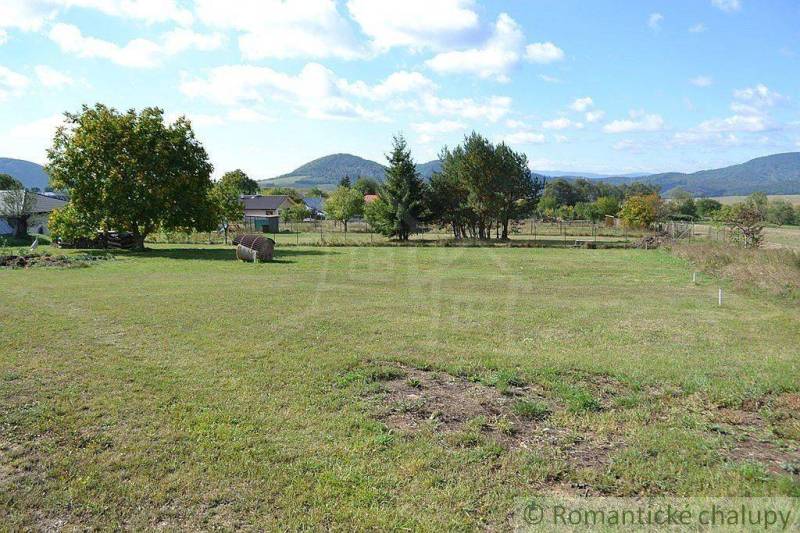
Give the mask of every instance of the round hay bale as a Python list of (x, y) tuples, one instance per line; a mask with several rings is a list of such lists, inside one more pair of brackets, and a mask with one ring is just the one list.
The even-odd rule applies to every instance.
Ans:
[(247, 234), (238, 236), (233, 240), (237, 247), (236, 255), (238, 259), (252, 262), (256, 260), (261, 261), (271, 261), (273, 257), (275, 242), (270, 238), (259, 235)]

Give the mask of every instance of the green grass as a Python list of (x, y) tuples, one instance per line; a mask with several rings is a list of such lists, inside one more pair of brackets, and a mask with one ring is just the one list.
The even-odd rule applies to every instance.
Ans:
[[(7, 528), (143, 528), (366, 529), (504, 529), (514, 498), (573, 484), (611, 495), (659, 494), (698, 495), (800, 494), (798, 480), (771, 472), (752, 476), (752, 468), (724, 457), (732, 438), (707, 430), (717, 405), (735, 406), (769, 395), (798, 390), (800, 327), (798, 308), (765, 296), (728, 290), (724, 307), (716, 305), (718, 281), (705, 277), (695, 286), (688, 264), (662, 251), (469, 248), (278, 247), (275, 263), (254, 265), (233, 261), (231, 247), (161, 245), (150, 251), (75, 270), (0, 271), (0, 522)], [(375, 399), (389, 379), (409, 380), (391, 361), (461, 376), (506, 392), (519, 387), (539, 387), (564, 409), (547, 418), (570, 436), (597, 435), (615, 441), (608, 463), (589, 468), (568, 463), (557, 447), (510, 448), (487, 437), (488, 419), (458, 435), (443, 436), (434, 428), (407, 435), (381, 421)], [(515, 431), (502, 417), (496, 426), (509, 435)], [(599, 377), (619, 391), (602, 392)]]

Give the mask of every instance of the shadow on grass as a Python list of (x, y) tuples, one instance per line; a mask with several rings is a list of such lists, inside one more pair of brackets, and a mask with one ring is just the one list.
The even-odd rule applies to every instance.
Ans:
[[(235, 248), (210, 249), (206, 248), (152, 248), (139, 252), (126, 252), (118, 251), (114, 253), (121, 256), (143, 258), (164, 258), (169, 259), (215, 261), (236, 261)], [(294, 263), (291, 259), (295, 257), (328, 254), (333, 252), (322, 250), (304, 249), (276, 248), (272, 263)]]

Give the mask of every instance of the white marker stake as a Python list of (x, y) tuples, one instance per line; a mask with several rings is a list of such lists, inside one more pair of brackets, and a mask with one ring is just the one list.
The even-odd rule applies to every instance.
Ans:
[(722, 288), (719, 289), (718, 298), (719, 306), (722, 306), (723, 304), (723, 292)]
[(697, 282), (697, 272), (693, 272), (692, 282), (695, 283)]

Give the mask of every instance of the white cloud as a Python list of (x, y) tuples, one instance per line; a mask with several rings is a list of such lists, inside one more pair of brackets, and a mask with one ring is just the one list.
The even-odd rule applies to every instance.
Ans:
[(473, 98), (455, 99), (440, 98), (432, 95), (427, 95), (422, 98), (423, 111), (438, 116), (453, 116), (468, 120), (484, 120), (494, 123), (500, 120), (510, 112), (512, 101), (510, 97), (493, 96), (483, 102), (476, 102)]
[(338, 11), (335, 0), (226, 0), (196, 0), (196, 13), (198, 18), (210, 27), (241, 32), (239, 47), (244, 57), (249, 60), (258, 60), (268, 58), (294, 58), (301, 57), (354, 59), (365, 56), (366, 51), (357, 43), (353, 29)]
[(703, 33), (708, 30), (704, 23), (698, 23), (690, 27), (688, 31), (691, 33)]
[(691, 84), (697, 87), (705, 88), (711, 86), (713, 83), (713, 77), (701, 75), (696, 77), (689, 80)]
[(512, 145), (522, 145), (541, 144), (546, 142), (545, 134), (527, 131), (519, 131), (517, 132), (511, 133), (503, 137), (503, 141), (507, 144)]
[(217, 48), (222, 45), (222, 37), (216, 34), (207, 36), (195, 33), (189, 30), (177, 29), (164, 35), (164, 43), (160, 44), (147, 39), (135, 39), (122, 46), (112, 42), (88, 36), (84, 36), (79, 28), (71, 24), (59, 23), (53, 26), (49, 33), (49, 38), (58, 45), (63, 52), (73, 54), (83, 58), (99, 58), (106, 59), (123, 66), (139, 68), (150, 68), (158, 66), (165, 57), (179, 53), (188, 49), (209, 50)]
[(568, 141), (568, 137), (567, 137), (564, 135), (558, 134), (554, 136), (554, 140), (558, 143), (564, 143)]
[(661, 28), (661, 24), (664, 20), (664, 16), (660, 13), (655, 12), (651, 14), (648, 19), (648, 26), (653, 30), (658, 32)]
[(461, 122), (449, 120), (443, 120), (436, 122), (425, 122), (412, 124), (412, 127), (416, 132), (431, 135), (461, 131), (465, 130), (466, 126)]
[(379, 50), (385, 50), (395, 47), (408, 47), (414, 49), (427, 49), (439, 50), (461, 44), (477, 29), (479, 20), (472, 0), (406, 0), (394, 3), (390, 6), (383, 2), (372, 0), (349, 0), (347, 7), (353, 19), (358, 23), (362, 30), (372, 41), (373, 47)]
[(632, 111), (630, 114), (630, 119), (624, 120), (616, 120), (604, 126), (603, 131), (614, 134), (637, 132), (649, 132), (658, 131), (662, 129), (664, 125), (664, 120), (660, 115), (654, 114), (646, 114), (640, 111)]
[(422, 74), (416, 72), (400, 71), (392, 74), (379, 84), (371, 86), (362, 81), (358, 81), (353, 83), (349, 83), (345, 80), (340, 80), (336, 83), (343, 92), (356, 96), (373, 100), (385, 100), (392, 97), (403, 94), (416, 93), (431, 93), (437, 89), (436, 84)]
[(761, 132), (770, 128), (765, 117), (760, 115), (735, 115), (730, 117), (722, 119), (714, 119), (702, 122), (697, 128), (697, 131), (704, 132), (714, 132), (718, 133), (723, 132)]
[(164, 42), (163, 47), (164, 52), (171, 55), (177, 54), (190, 49), (202, 51), (211, 51), (221, 48), (224, 42), (224, 37), (221, 33), (202, 34), (183, 28), (177, 28), (163, 35)]
[(780, 124), (775, 123), (769, 116), (769, 109), (787, 100), (785, 96), (770, 89), (765, 84), (759, 84), (755, 86), (734, 91), (730, 107), (734, 114), (728, 117), (710, 119), (702, 122), (696, 127), (686, 132), (681, 132), (675, 135), (675, 143), (689, 144), (693, 141), (710, 143), (716, 145), (730, 145), (741, 140), (734, 134), (752, 134), (780, 128)]
[(34, 69), (36, 75), (40, 83), (44, 86), (48, 88), (60, 89), (64, 87), (74, 85), (76, 81), (68, 75), (61, 72), (51, 67), (44, 65), (37, 65)]
[(25, 76), (3, 66), (0, 66), (0, 102), (7, 100), (11, 97), (15, 97), (22, 94), (29, 84), (29, 79)]
[(46, 149), (51, 145), (57, 127), (63, 124), (64, 117), (59, 113), (16, 126), (0, 134), (0, 146), (6, 146), (10, 151), (6, 153), (10, 156), (40, 163), (44, 163), (46, 159)]
[(589, 123), (595, 123), (601, 121), (605, 116), (605, 111), (600, 110), (591, 111), (587, 112), (585, 116), (585, 120)]
[(734, 91), (734, 99), (744, 105), (759, 109), (770, 107), (785, 101), (786, 97), (776, 92), (771, 90), (764, 84), (755, 85), (757, 86)]
[(534, 63), (545, 64), (563, 60), (565, 56), (564, 51), (551, 42), (546, 42), (544, 43), (535, 43), (529, 44), (526, 48), (526, 59)]
[(593, 98), (589, 97), (582, 97), (584, 98), (579, 98), (574, 101), (570, 106), (574, 111), (578, 112), (582, 112), (586, 111), (594, 106)]
[(54, 18), (61, 12), (75, 8), (96, 10), (106, 15), (142, 21), (148, 23), (174, 22), (183, 26), (192, 24), (193, 17), (190, 10), (179, 6), (176, 0), (0, 0), (0, 27), (11, 27), (20, 29), (24, 31), (39, 31), (46, 23)]
[(712, 5), (726, 12), (731, 12), (738, 11), (742, 8), (741, 0), (711, 0)]
[(501, 13), (496, 22), (492, 36), (481, 48), (474, 48), (466, 50), (445, 52), (439, 54), (425, 62), (429, 67), (438, 73), (467, 73), (476, 75), (482, 78), (494, 78), (500, 81), (508, 81), (508, 73), (520, 61), (520, 51), (524, 40), (524, 36), (520, 27), (512, 18), (505, 13)]
[(289, 103), (297, 108), (307, 117), (318, 119), (362, 119), (378, 121), (386, 120), (383, 114), (368, 110), (346, 99), (347, 93), (341, 89), (350, 85), (336, 77), (332, 71), (317, 63), (309, 63), (295, 76), (279, 72), (267, 67), (242, 65), (224, 66), (213, 68), (206, 79), (198, 78), (190, 79), (185, 73), (179, 88), (187, 96), (194, 98), (202, 98), (224, 105), (236, 105), (248, 102), (262, 102), (268, 97)]
[(546, 121), (542, 123), (542, 128), (550, 130), (561, 130), (573, 128), (580, 129), (584, 127), (583, 123), (578, 122), (574, 122), (567, 118), (553, 119), (555, 120)]
[(6, 30), (0, 29), (0, 46), (1, 46), (8, 42), (8, 34)]

